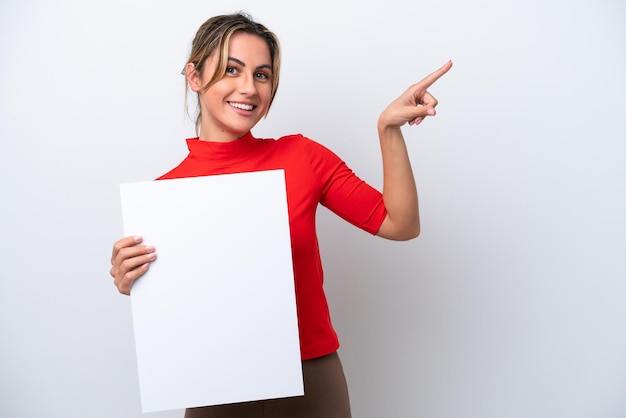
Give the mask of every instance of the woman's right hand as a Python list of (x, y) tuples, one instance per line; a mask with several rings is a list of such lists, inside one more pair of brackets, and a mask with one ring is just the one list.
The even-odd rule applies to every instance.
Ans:
[(134, 235), (123, 238), (114, 243), (111, 261), (112, 266), (110, 272), (115, 284), (121, 294), (130, 295), (130, 290), (134, 282), (148, 270), (150, 263), (156, 259), (156, 254), (154, 246), (148, 245), (139, 245), (142, 241), (142, 237)]

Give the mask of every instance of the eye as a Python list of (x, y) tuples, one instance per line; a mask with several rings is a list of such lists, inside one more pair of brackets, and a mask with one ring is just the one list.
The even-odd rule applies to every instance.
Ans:
[(225, 74), (234, 75), (232, 74), (237, 74), (238, 70), (234, 67), (230, 66), (225, 68)]
[(265, 81), (271, 79), (271, 74), (269, 74), (265, 72), (257, 72), (255, 75), (256, 78)]

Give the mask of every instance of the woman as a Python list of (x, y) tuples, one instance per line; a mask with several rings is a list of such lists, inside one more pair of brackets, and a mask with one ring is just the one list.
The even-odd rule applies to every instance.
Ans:
[[(436, 101), (426, 89), (451, 68), (450, 62), (408, 89), (382, 112), (377, 123), (382, 156), (384, 180), (382, 194), (362, 181), (330, 150), (301, 135), (292, 135), (276, 139), (256, 139), (250, 130), (268, 113), (279, 84), (280, 46), (276, 36), (262, 25), (241, 14), (214, 16), (200, 27), (192, 43), (192, 50), (184, 71), (187, 87), (197, 94), (199, 111), (196, 121), (197, 138), (187, 140), (189, 155), (176, 167), (158, 179), (165, 179), (278, 169), (285, 171), (305, 394), (301, 397), (188, 409), (184, 417), (350, 417), (349, 398), (342, 367), (336, 352), (340, 344), (333, 328), (323, 288), (323, 275), (315, 228), (315, 214), (318, 204), (322, 204), (356, 226), (386, 239), (407, 240), (418, 236), (420, 228), (416, 187), (401, 128), (404, 124), (417, 125), (426, 117), (435, 115)], [(133, 283), (147, 271), (156, 254), (154, 246), (141, 244), (141, 236), (122, 238), (114, 244), (110, 272), (119, 291), (129, 295)]]

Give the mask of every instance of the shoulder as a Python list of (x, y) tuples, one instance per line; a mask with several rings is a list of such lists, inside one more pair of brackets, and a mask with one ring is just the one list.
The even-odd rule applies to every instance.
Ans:
[(293, 145), (303, 141), (309, 140), (301, 134), (296, 133), (294, 134), (290, 134), (278, 137), (279, 138), (265, 138), (255, 137), (256, 140), (262, 143), (282, 146), (289, 145)]
[(297, 150), (304, 153), (310, 157), (324, 157), (322, 156), (334, 157), (335, 155), (329, 148), (314, 140), (302, 134), (298, 133), (283, 136), (272, 140), (279, 148), (282, 148), (292, 150)]
[(282, 165), (298, 172), (310, 171), (316, 177), (325, 177), (330, 173), (334, 173), (343, 162), (340, 158), (327, 147), (312, 139), (301, 134), (297, 133), (279, 137), (276, 139), (261, 139), (260, 142), (268, 141), (267, 147), (271, 149), (269, 153), (275, 161), (279, 161)]
[(279, 144), (284, 146), (289, 145), (294, 145), (312, 143), (316, 143), (315, 141), (307, 137), (300, 133), (292, 133), (294, 134), (289, 134), (275, 138), (265, 138), (255, 137), (256, 140), (265, 143)]

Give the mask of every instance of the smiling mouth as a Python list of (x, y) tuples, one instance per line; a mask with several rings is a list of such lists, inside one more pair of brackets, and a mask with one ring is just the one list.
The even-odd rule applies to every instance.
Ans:
[(241, 110), (252, 111), (255, 107), (255, 106), (248, 104), (233, 102), (228, 102), (231, 106)]

